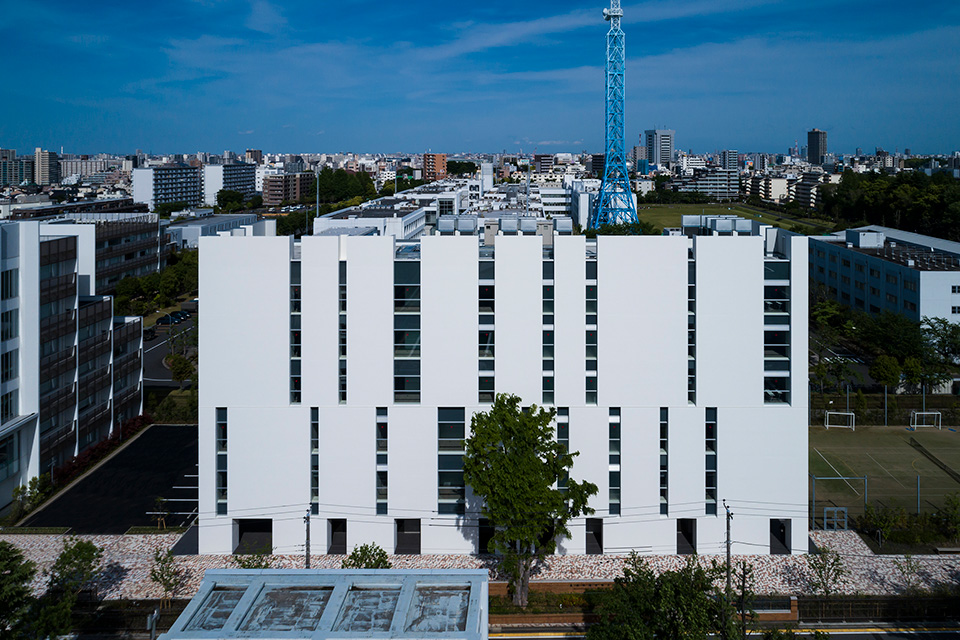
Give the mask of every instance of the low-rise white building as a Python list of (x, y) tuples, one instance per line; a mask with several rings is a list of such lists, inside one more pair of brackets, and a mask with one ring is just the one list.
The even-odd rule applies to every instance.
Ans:
[(338, 554), (367, 541), (399, 553), (473, 553), (483, 550), (490, 531), (462, 474), (463, 439), (469, 435), (471, 415), (487, 409), (498, 391), (557, 409), (557, 438), (578, 453), (571, 476), (596, 483), (600, 493), (590, 501), (597, 514), (573, 521), (571, 538), (560, 541), (559, 553), (721, 553), (724, 549), (724, 499), (735, 510), (733, 553), (805, 553), (807, 543), (807, 237), (761, 226), (751, 236), (602, 236), (592, 241), (580, 235), (433, 235), (408, 243), (389, 236), (223, 237), (201, 239), (200, 285), (205, 320), (200, 326), (199, 552), (232, 553), (244, 531), (265, 532), (274, 548), (292, 550), (303, 541), (303, 512), (312, 511), (314, 550)]

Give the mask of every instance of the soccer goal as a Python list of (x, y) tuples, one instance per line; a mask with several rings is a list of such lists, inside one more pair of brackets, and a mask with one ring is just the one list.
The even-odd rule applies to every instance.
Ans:
[(841, 412), (827, 411), (825, 414), (824, 425), (826, 429), (835, 428), (848, 428), (855, 431), (855, 421), (856, 415), (852, 412)]
[(941, 412), (937, 411), (926, 412), (913, 410), (915, 411), (911, 411), (911, 420), (910, 425), (914, 430), (921, 427), (930, 427), (940, 429), (942, 429)]

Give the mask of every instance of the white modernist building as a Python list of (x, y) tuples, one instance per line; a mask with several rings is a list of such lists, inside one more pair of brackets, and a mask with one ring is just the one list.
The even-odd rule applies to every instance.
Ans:
[(571, 538), (559, 541), (559, 553), (721, 553), (724, 549), (724, 499), (736, 513), (733, 527), (734, 553), (803, 553), (807, 545), (807, 239), (766, 226), (742, 233), (664, 237), (544, 235), (433, 235), (408, 243), (389, 236), (201, 237), (200, 285), (205, 321), (200, 327), (199, 552), (232, 553), (245, 538), (258, 537), (283, 554), (302, 549), (305, 511), (312, 513), (312, 548), (318, 553), (342, 553), (369, 541), (397, 553), (472, 553), (484, 550), (491, 531), (462, 475), (463, 438), (469, 435), (471, 414), (487, 409), (498, 391), (557, 409), (557, 437), (578, 453), (571, 476), (598, 484), (594, 515), (573, 521)]
[(93, 225), (26, 221), (0, 223), (0, 510), (10, 504), (13, 490), (39, 475), (49, 472), (111, 434), (124, 421), (142, 413), (142, 317), (113, 317), (113, 298), (95, 295), (97, 228)]

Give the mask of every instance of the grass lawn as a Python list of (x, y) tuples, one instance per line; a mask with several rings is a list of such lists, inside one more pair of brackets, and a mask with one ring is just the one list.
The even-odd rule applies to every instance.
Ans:
[[(920, 477), (921, 510), (933, 511), (942, 506), (945, 495), (960, 491), (960, 484), (909, 444), (910, 436), (914, 438), (951, 468), (960, 472), (960, 433), (948, 430), (922, 429), (914, 432), (902, 427), (858, 427), (855, 431), (811, 426), (809, 433), (809, 473), (819, 476), (867, 476), (867, 489), (869, 503), (875, 506), (901, 507), (915, 512), (917, 501), (917, 477)], [(822, 518), (824, 506), (846, 506), (851, 517), (862, 514), (864, 501), (864, 484), (862, 480), (818, 480), (816, 484), (817, 518)]]
[(821, 231), (805, 225), (798, 221), (782, 221), (755, 211), (739, 207), (735, 204), (720, 204), (698, 205), (685, 204), (675, 205), (643, 205), (639, 206), (638, 215), (640, 220), (650, 222), (662, 229), (666, 227), (680, 227), (682, 215), (713, 215), (730, 214), (767, 223), (779, 227), (789, 229), (799, 224), (805, 233), (820, 235)]

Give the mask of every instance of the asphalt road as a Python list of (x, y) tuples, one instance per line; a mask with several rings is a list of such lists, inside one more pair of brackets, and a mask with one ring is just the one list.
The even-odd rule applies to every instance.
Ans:
[[(196, 426), (153, 425), (143, 432), (100, 467), (30, 517), (24, 525), (34, 527), (70, 527), (76, 534), (122, 534), (133, 526), (157, 526), (148, 512), (154, 511), (156, 497), (161, 496), (169, 500), (167, 509), (172, 513), (189, 514), (197, 508), (197, 477), (198, 443)], [(186, 515), (170, 515), (167, 526), (179, 526), (190, 517)]]
[[(145, 386), (163, 386), (180, 387), (177, 383), (173, 381), (170, 371), (163, 364), (163, 360), (169, 353), (167, 342), (169, 327), (163, 326), (157, 326), (157, 337), (150, 341), (144, 343), (143, 362), (143, 372)], [(194, 332), (194, 323), (192, 317), (173, 327), (178, 331), (186, 328)]]

